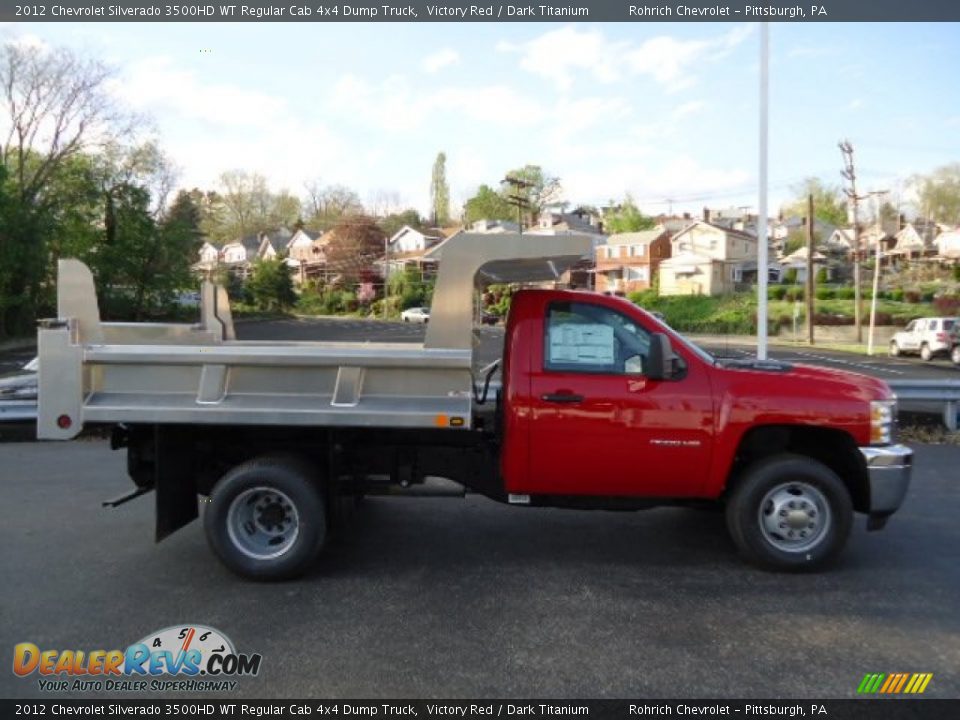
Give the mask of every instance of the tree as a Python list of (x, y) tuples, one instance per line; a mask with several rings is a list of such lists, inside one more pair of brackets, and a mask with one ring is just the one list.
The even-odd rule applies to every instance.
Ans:
[(432, 221), (435, 227), (443, 227), (449, 223), (449, 186), (447, 182), (445, 169), (446, 157), (445, 153), (441, 152), (437, 155), (432, 171), (430, 192), (431, 198)]
[(416, 209), (410, 208), (399, 213), (392, 214), (378, 221), (378, 225), (388, 237), (391, 237), (406, 225), (415, 229), (421, 229), (423, 226), (423, 222)]
[(465, 221), (469, 224), (483, 219), (494, 220), (516, 220), (517, 212), (515, 208), (511, 206), (505, 197), (486, 184), (480, 186), (476, 194), (465, 203)]
[(826, 184), (820, 178), (810, 177), (791, 189), (796, 199), (794, 202), (782, 208), (785, 215), (806, 217), (808, 205), (808, 196), (812, 194), (814, 201), (814, 217), (824, 223), (837, 227), (843, 227), (848, 226), (847, 205), (838, 186)]
[(562, 188), (558, 177), (549, 175), (538, 165), (528, 164), (520, 168), (512, 170), (507, 173), (508, 178), (520, 180), (528, 184), (528, 187), (515, 190), (509, 187), (504, 189), (504, 194), (517, 194), (524, 198), (526, 204), (529, 209), (530, 223), (535, 222), (545, 207), (559, 202), (562, 196)]
[(940, 167), (928, 175), (918, 175), (912, 178), (911, 185), (918, 198), (919, 210), (923, 215), (938, 222), (954, 225), (960, 224), (960, 163), (953, 163)]
[(611, 234), (641, 231), (654, 228), (656, 224), (653, 219), (643, 214), (636, 206), (632, 197), (628, 193), (623, 202), (613, 211), (608, 213), (604, 219), (604, 230)]
[(386, 235), (373, 219), (365, 216), (343, 218), (329, 232), (326, 249), (327, 267), (339, 275), (346, 281), (353, 282), (370, 277), (374, 272), (375, 262), (384, 257)]
[(45, 49), (7, 43), (0, 46), (0, 127), (6, 131), (0, 138), (0, 162), (4, 195), (3, 230), (0, 247), (0, 335), (29, 329), (45, 296), (49, 295), (51, 266), (49, 253), (68, 215), (72, 223), (77, 217), (52, 187), (72, 183), (83, 176), (70, 163), (90, 148), (99, 147), (104, 136), (123, 137), (130, 131), (129, 118), (117, 108), (107, 88), (113, 72), (102, 64), (65, 49)]
[(310, 228), (316, 230), (325, 230), (335, 225), (343, 218), (362, 215), (364, 210), (362, 202), (356, 192), (343, 185), (331, 185), (323, 186), (317, 181), (312, 181), (306, 184), (306, 197), (303, 204), (306, 215), (305, 224)]
[(289, 269), (283, 259), (276, 258), (259, 260), (253, 263), (251, 276), (247, 283), (247, 291), (258, 309), (271, 312), (285, 310), (295, 304), (297, 299)]

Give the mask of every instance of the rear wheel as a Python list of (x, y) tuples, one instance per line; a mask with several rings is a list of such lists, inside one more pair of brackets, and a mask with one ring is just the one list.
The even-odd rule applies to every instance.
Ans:
[(929, 361), (933, 358), (933, 354), (928, 344), (924, 343), (921, 347), (920, 352), (920, 356), (923, 361)]
[(255, 580), (276, 580), (298, 576), (310, 567), (322, 549), (327, 536), (326, 507), (316, 468), (294, 457), (263, 457), (244, 463), (225, 474), (214, 487), (204, 517), (205, 532), (210, 546), (223, 563), (235, 573)]
[(950, 357), (953, 364), (960, 366), (960, 345), (956, 345), (952, 348)]
[(792, 571), (818, 569), (836, 557), (845, 544), (851, 530), (853, 509), (849, 492), (835, 473), (824, 465), (807, 457), (796, 455), (782, 455), (757, 462), (746, 470), (737, 483), (727, 503), (726, 518), (731, 536), (743, 555), (754, 564), (770, 569)]
[(889, 347), (889, 355), (892, 357), (898, 357), (900, 354), (900, 350), (899, 346), (895, 340), (891, 340)]

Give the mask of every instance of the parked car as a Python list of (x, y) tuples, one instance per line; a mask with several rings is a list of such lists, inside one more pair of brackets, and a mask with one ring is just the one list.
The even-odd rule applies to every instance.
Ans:
[(430, 316), (429, 308), (419, 307), (414, 307), (403, 311), (401, 314), (401, 319), (405, 322), (428, 323)]
[(960, 367), (960, 322), (956, 322), (950, 335), (950, 341), (951, 347), (950, 354), (950, 358), (953, 364)]
[(924, 361), (928, 361), (938, 355), (951, 353), (951, 334), (957, 324), (957, 318), (938, 317), (940, 318), (920, 318), (910, 322), (903, 331), (897, 332), (890, 341), (889, 354), (894, 357), (904, 354), (919, 354)]
[(0, 377), (0, 422), (10, 422), (31, 421), (36, 419), (37, 413), (38, 376), (37, 375), (38, 359), (35, 358), (26, 364), (17, 373)]
[(496, 325), (500, 321), (500, 317), (498, 315), (485, 311), (481, 313), (480, 321), (482, 325)]

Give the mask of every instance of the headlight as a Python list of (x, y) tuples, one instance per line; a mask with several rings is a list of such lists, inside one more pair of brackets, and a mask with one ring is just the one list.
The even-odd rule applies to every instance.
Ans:
[(879, 400), (870, 402), (870, 441), (872, 445), (878, 445), (891, 444), (893, 440), (897, 400)]

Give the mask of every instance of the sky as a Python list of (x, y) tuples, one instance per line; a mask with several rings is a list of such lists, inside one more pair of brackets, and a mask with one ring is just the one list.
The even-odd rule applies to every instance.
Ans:
[[(399, 197), (400, 205), (428, 211), (431, 169), (438, 152), (445, 152), (454, 214), (482, 183), (496, 186), (508, 170), (534, 163), (561, 179), (565, 199), (574, 204), (603, 205), (628, 193), (649, 213), (758, 205), (759, 25), (727, 23), (424, 23), (6, 24), (0, 27), (0, 39), (51, 46), (67, 46), (99, 58), (117, 69), (111, 92), (126, 106), (152, 119), (143, 135), (156, 137), (179, 168), (182, 187), (214, 188), (221, 172), (237, 168), (265, 175), (274, 191), (285, 188), (300, 196), (307, 181), (348, 185), (366, 201), (379, 191)], [(848, 138), (854, 145), (860, 191), (886, 190), (909, 211), (908, 178), (960, 159), (960, 23), (771, 24), (769, 186), (771, 209), (793, 196), (797, 184), (810, 175), (840, 185), (842, 161), (837, 142)]]

